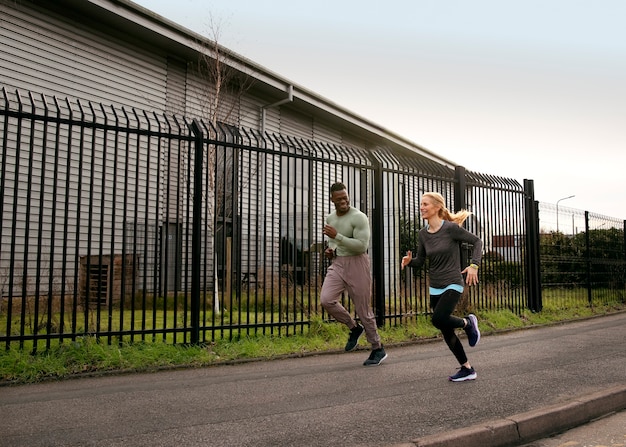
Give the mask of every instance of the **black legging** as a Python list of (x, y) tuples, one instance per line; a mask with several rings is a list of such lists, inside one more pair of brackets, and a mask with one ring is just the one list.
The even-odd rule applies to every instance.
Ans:
[(463, 347), (460, 341), (456, 334), (455, 329), (464, 327), (464, 323), (463, 319), (451, 315), (452, 314), (461, 297), (460, 293), (454, 290), (449, 289), (440, 295), (430, 295), (430, 305), (433, 310), (432, 321), (433, 325), (441, 331), (445, 341), (452, 352), (458, 361), (460, 365), (465, 364), (468, 360)]

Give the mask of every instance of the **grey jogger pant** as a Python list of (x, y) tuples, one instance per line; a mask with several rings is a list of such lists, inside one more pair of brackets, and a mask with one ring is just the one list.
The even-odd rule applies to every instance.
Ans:
[(372, 344), (372, 349), (378, 349), (381, 345), (374, 314), (371, 307), (371, 277), (369, 256), (365, 253), (357, 256), (339, 256), (334, 258), (323, 283), (320, 300), (323, 307), (335, 320), (346, 325), (350, 328), (354, 327), (355, 323), (351, 315), (340, 302), (342, 292), (347, 292), (354, 305), (356, 313), (360, 320), (365, 330), (367, 341)]

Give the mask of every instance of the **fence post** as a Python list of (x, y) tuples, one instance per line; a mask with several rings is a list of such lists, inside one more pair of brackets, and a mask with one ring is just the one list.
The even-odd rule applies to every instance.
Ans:
[(373, 169), (374, 185), (374, 200), (372, 222), (372, 228), (373, 232), (372, 239), (372, 262), (374, 289), (375, 313), (378, 327), (383, 326), (385, 321), (385, 304), (384, 279), (383, 271), (384, 269), (384, 213), (383, 190), (383, 172), (379, 161), (372, 157), (374, 171)]
[(591, 245), (590, 238), (589, 215), (589, 211), (585, 211), (584, 215), (585, 217), (585, 242), (586, 248), (585, 252), (586, 264), (587, 293), (588, 302), (590, 306), (592, 303), (592, 284), (591, 261)]
[[(456, 166), (455, 169), (454, 196), (454, 212), (458, 212), (462, 209), (467, 209), (466, 190), (467, 185), (466, 180), (466, 169), (462, 166)], [(462, 243), (460, 246), (460, 267), (462, 271), (469, 264), (470, 252), (470, 245), (466, 243)]]
[(203, 165), (203, 131), (195, 118), (190, 126), (194, 136), (194, 177), (193, 200), (192, 241), (192, 261), (190, 319), (190, 338), (191, 344), (199, 344), (200, 306), (201, 264), (202, 232), (202, 217)]
[(465, 194), (466, 188), (466, 169), (462, 166), (456, 166), (455, 169), (454, 197), (454, 212), (457, 212), (462, 209), (467, 209), (467, 203)]
[(539, 312), (542, 308), (542, 298), (540, 268), (539, 231), (539, 222), (538, 203), (534, 198), (534, 184), (533, 180), (524, 179), (525, 205), (526, 245), (525, 259), (527, 270), (527, 283), (528, 295), (527, 304), (529, 309), (534, 312)]

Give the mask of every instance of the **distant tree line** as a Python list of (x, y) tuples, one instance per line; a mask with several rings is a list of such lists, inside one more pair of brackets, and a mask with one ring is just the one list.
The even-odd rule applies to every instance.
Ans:
[[(570, 288), (583, 287), (620, 289), (626, 287), (626, 253), (623, 229), (611, 228), (609, 229), (597, 229), (579, 233), (572, 236), (557, 232), (540, 234), (540, 254), (542, 287), (563, 287)], [(514, 287), (523, 285), (524, 259), (523, 253), (520, 262), (512, 262), (505, 259), (497, 252), (486, 252), (481, 267), (481, 282), (485, 284), (500, 284), (504, 281)], [(399, 223), (400, 250), (403, 256), (409, 250), (416, 251), (418, 244), (417, 234), (419, 229), (412, 220), (404, 218)], [(421, 272), (415, 271), (414, 276), (421, 276)], [(469, 251), (471, 247), (463, 248)]]

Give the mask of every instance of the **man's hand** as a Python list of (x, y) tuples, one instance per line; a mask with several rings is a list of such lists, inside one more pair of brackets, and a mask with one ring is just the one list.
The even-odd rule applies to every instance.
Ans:
[(335, 239), (337, 235), (338, 234), (336, 229), (332, 226), (328, 225), (324, 225), (323, 230), (323, 234), (327, 236), (332, 239)]

